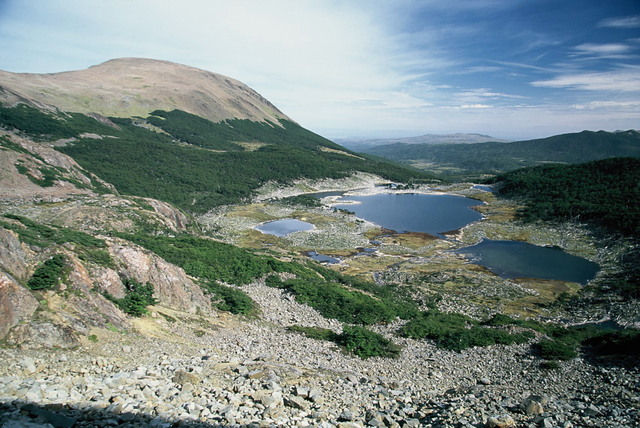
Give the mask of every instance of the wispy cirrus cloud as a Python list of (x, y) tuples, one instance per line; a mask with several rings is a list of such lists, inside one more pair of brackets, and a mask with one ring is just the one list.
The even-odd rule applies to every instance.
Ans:
[(637, 92), (640, 92), (640, 67), (636, 66), (612, 71), (598, 72), (591, 72), (567, 74), (550, 79), (530, 82), (534, 86), (539, 87), (556, 88), (577, 89), (591, 91)]
[(621, 28), (640, 28), (640, 15), (634, 15), (630, 16), (609, 18), (603, 20), (598, 23), (598, 27)]
[(629, 45), (621, 43), (610, 43), (604, 44), (586, 43), (577, 46), (574, 48), (577, 55), (583, 55), (601, 57), (616, 57), (621, 58), (633, 50), (633, 47)]

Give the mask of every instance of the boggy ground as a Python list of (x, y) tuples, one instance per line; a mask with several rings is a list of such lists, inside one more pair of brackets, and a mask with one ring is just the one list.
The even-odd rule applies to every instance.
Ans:
[[(483, 214), (483, 219), (460, 230), (448, 232), (446, 240), (423, 233), (410, 233), (398, 234), (357, 218), (352, 214), (334, 209), (328, 204), (320, 208), (313, 208), (262, 202), (221, 208), (200, 219), (208, 233), (215, 237), (243, 247), (269, 250), (293, 257), (312, 251), (340, 258), (342, 263), (329, 266), (346, 274), (361, 276), (382, 284), (392, 283), (410, 285), (426, 295), (441, 297), (441, 309), (460, 312), (481, 318), (500, 312), (518, 316), (563, 318), (568, 324), (575, 315), (564, 314), (558, 305), (554, 305), (559, 296), (572, 296), (582, 288), (576, 283), (528, 278), (504, 279), (454, 253), (456, 249), (477, 243), (483, 239), (523, 241), (538, 245), (557, 246), (569, 253), (597, 262), (602, 266), (601, 277), (616, 270), (618, 257), (624, 250), (624, 243), (617, 242), (600, 245), (587, 229), (577, 224), (552, 225), (548, 224), (523, 224), (517, 221), (515, 215), (518, 207), (514, 202), (498, 199), (491, 193), (477, 190), (470, 183), (438, 187), (405, 190), (407, 192), (443, 193), (460, 195), (478, 199), (477, 210)], [(260, 223), (284, 218), (294, 218), (312, 223), (315, 230), (278, 237), (264, 234), (254, 229)], [(581, 322), (615, 316), (601, 311), (573, 320)], [(354, 191), (363, 194), (390, 190), (378, 187), (370, 187)], [(638, 320), (621, 315), (619, 321), (626, 325), (632, 324)], [(374, 248), (375, 252), (363, 252), (362, 248)], [(330, 197), (322, 202), (330, 203)]]

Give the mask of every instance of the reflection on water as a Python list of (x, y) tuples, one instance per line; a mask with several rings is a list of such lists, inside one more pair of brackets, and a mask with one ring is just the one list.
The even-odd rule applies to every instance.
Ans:
[(282, 219), (280, 220), (272, 221), (261, 224), (255, 227), (259, 231), (265, 234), (276, 235), (274, 236), (283, 237), (295, 232), (312, 230), (314, 226), (312, 224), (302, 221), (294, 219)]
[(543, 247), (516, 241), (503, 241), (483, 240), (478, 244), (460, 249), (455, 252), (463, 255), (473, 262), (486, 267), (491, 271), (504, 278), (534, 278), (560, 280), (586, 284), (589, 280), (593, 279), (600, 268), (598, 264), (577, 256), (571, 255), (556, 247)]
[(374, 195), (360, 196), (346, 196), (339, 199), (335, 207), (353, 212), (357, 217), (362, 218), (385, 228), (400, 232), (422, 232), (440, 236), (445, 232), (458, 229), (482, 218), (481, 214), (471, 208), (482, 202), (468, 198), (452, 195), (383, 193)]

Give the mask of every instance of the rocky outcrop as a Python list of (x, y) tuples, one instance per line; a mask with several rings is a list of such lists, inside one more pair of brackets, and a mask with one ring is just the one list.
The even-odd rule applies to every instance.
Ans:
[(114, 259), (122, 265), (122, 275), (133, 279), (142, 284), (151, 283), (154, 288), (154, 296), (162, 305), (192, 313), (199, 311), (206, 313), (211, 311), (210, 299), (205, 295), (201, 288), (192, 281), (181, 268), (171, 264), (154, 254), (141, 248), (122, 241), (115, 241), (110, 244), (110, 252)]
[(55, 324), (50, 322), (39, 322), (20, 325), (11, 330), (7, 338), (8, 343), (16, 345), (21, 345), (22, 348), (73, 348), (80, 345), (79, 336), (72, 328)]
[(8, 230), (0, 227), (0, 267), (17, 279), (21, 280), (25, 280), (28, 274), (27, 257), (25, 249), (14, 232)]
[(9, 331), (13, 327), (17, 325), (22, 321), (26, 321), (31, 317), (38, 307), (38, 301), (29, 291), (18, 284), (11, 276), (4, 272), (0, 272), (0, 338), (4, 337)]

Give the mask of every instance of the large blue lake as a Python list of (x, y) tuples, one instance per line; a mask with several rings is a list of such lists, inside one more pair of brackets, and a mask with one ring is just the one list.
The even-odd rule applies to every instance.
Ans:
[[(400, 232), (422, 232), (440, 236), (445, 232), (455, 230), (463, 227), (482, 218), (480, 213), (472, 209), (473, 206), (480, 205), (479, 201), (459, 196), (449, 195), (380, 193), (375, 195), (359, 196), (349, 196), (339, 199), (335, 207), (353, 212), (357, 217), (365, 219), (385, 228)], [(340, 203), (341, 200), (358, 202), (356, 203)]]
[(465, 255), (471, 261), (486, 267), (491, 271), (504, 278), (536, 278), (561, 280), (585, 284), (594, 277), (599, 270), (599, 265), (583, 258), (569, 254), (556, 247), (544, 247), (516, 241), (504, 241), (484, 240), (476, 245), (459, 249), (457, 253)]

